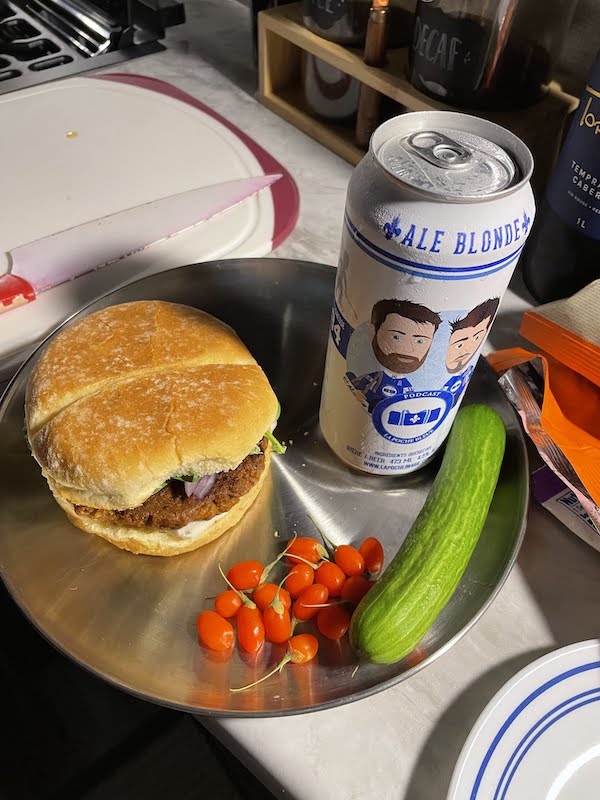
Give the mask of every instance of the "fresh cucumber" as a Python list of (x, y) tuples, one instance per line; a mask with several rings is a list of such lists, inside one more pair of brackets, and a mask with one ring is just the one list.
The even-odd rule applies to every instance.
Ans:
[(398, 552), (373, 587), (361, 601), (352, 616), (350, 635), (351, 646), (359, 656), (372, 662), (388, 664), (399, 661), (414, 649), (429, 629), (454, 592), (467, 566), (482, 531), (496, 486), (504, 454), (506, 434), (504, 425), (499, 415), (487, 405), (475, 404), (462, 407), (455, 417), (440, 468), (424, 505)]

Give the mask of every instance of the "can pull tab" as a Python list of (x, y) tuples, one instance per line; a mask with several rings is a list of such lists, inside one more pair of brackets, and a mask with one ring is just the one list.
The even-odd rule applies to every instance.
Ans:
[(468, 165), (472, 159), (472, 152), (459, 142), (437, 131), (420, 131), (407, 136), (403, 143), (406, 148), (437, 167), (447, 169), (461, 169)]

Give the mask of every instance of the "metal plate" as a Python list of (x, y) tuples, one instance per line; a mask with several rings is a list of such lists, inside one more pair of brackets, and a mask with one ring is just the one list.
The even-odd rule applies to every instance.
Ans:
[(195, 616), (223, 586), (216, 567), (249, 557), (268, 563), (294, 533), (316, 535), (309, 514), (336, 543), (352, 542), (370, 533), (381, 538), (389, 562), (425, 500), (437, 463), (403, 479), (354, 474), (332, 454), (321, 438), (317, 420), (335, 270), (322, 265), (275, 259), (244, 259), (199, 264), (154, 275), (115, 291), (77, 314), (73, 320), (111, 304), (140, 299), (163, 299), (197, 306), (232, 324), (265, 370), (284, 408), (276, 433), (290, 445), (285, 456), (274, 458), (270, 477), (257, 501), (237, 527), (217, 541), (189, 554), (168, 559), (132, 555), (71, 526), (52, 498), (28, 449), (22, 432), (24, 389), (38, 351), (25, 363), (8, 388), (0, 408), (0, 570), (7, 587), (25, 614), (51, 642), (75, 661), (116, 686), (154, 702), (196, 713), (244, 716), (277, 716), (339, 705), (386, 688), (426, 666), (461, 637), (489, 605), (510, 571), (523, 535), (528, 498), (528, 474), (525, 444), (518, 421), (486, 363), (479, 362), (464, 402), (484, 401), (499, 411), (508, 429), (506, 456), (486, 526), (459, 588), (423, 641), (421, 653), (392, 666), (361, 665), (359, 671), (348, 642), (322, 641), (317, 659), (307, 666), (292, 666), (250, 691), (232, 695), (228, 689), (255, 680), (278, 661), (284, 648), (268, 645), (256, 660), (234, 653), (228, 661), (213, 657), (197, 644)]

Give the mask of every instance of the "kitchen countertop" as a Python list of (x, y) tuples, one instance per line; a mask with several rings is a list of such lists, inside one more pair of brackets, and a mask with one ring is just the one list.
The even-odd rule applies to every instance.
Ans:
[[(597, 588), (600, 584), (600, 555), (575, 537), (545, 510), (532, 502), (525, 541), (514, 569), (492, 606), (469, 634), (437, 661), (407, 681), (373, 697), (332, 710), (278, 719), (203, 719), (205, 725), (278, 796), (308, 800), (388, 798), (399, 800), (435, 800), (445, 797), (455, 762), (473, 723), (495, 692), (517, 671), (542, 654), (557, 647), (600, 635), (597, 608)], [(273, 255), (336, 264), (346, 189), (352, 167), (258, 104), (253, 96), (256, 83), (250, 32), (250, 11), (235, 0), (207, 0), (187, 4), (188, 24), (168, 31), (166, 52), (128, 62), (111, 71), (145, 74), (168, 81), (199, 99), (243, 129), (285, 165), (297, 181), (302, 208), (296, 229)], [(517, 276), (505, 297), (489, 341), (494, 348), (515, 344), (520, 316), (528, 303)]]
[(104, 71), (147, 75), (167, 81), (200, 100), (240, 128), (262, 146), (289, 170), (298, 186), (301, 206), (300, 217), (294, 233), (273, 253), (279, 257), (311, 260), (331, 264), (337, 263), (346, 188), (352, 169), (350, 165), (262, 106), (255, 99), (257, 75), (253, 60), (249, 8), (236, 0), (203, 0), (200, 4), (191, 2), (186, 6), (188, 20), (185, 25), (168, 30), (165, 42), (168, 48), (165, 52), (133, 60)]

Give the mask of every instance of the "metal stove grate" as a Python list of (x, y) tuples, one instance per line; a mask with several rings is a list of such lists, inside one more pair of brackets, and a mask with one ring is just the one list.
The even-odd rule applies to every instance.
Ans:
[[(128, 26), (108, 17), (97, 5), (93, 6), (82, 0), (0, 0), (0, 94), (139, 56), (165, 48), (156, 41), (164, 34), (162, 25), (178, 24), (184, 21), (183, 6), (176, 3), (170, 6), (170, 18), (165, 22), (165, 14), (161, 20), (158, 13), (150, 27)], [(173, 6), (177, 10), (173, 16)]]
[(39, 72), (56, 66), (72, 63), (77, 56), (48, 29), (44, 27), (36, 20), (28, 15), (23, 9), (19, 9), (7, 0), (0, 0), (0, 83), (22, 76), (28, 71)]

